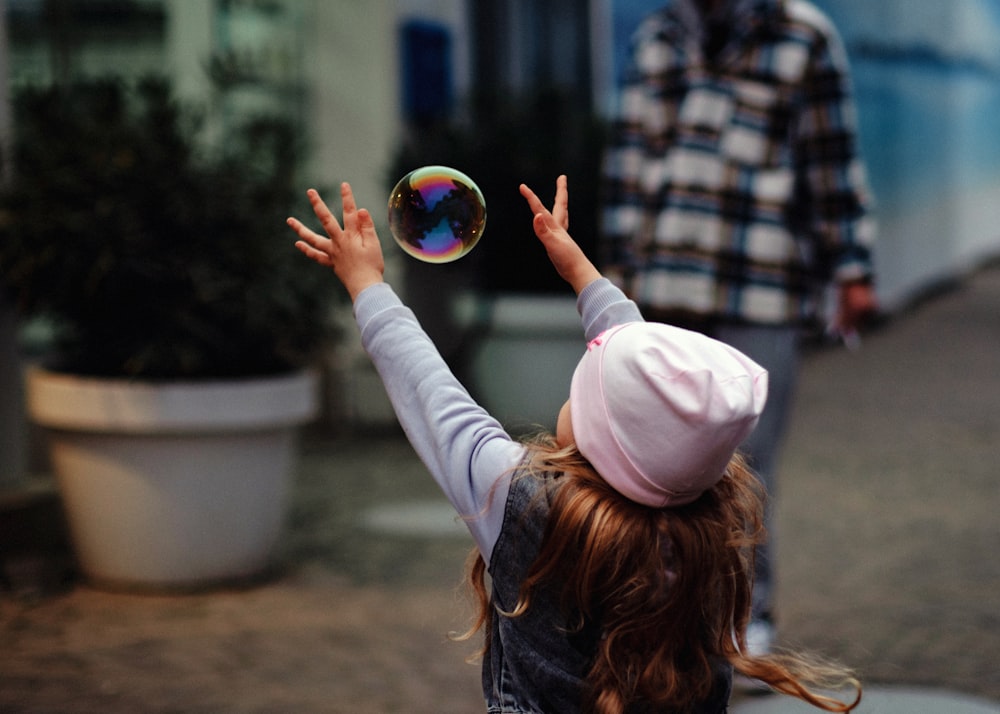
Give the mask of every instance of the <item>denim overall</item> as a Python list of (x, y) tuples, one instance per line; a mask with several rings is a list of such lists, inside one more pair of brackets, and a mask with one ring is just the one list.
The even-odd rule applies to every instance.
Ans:
[[(483, 688), (489, 714), (570, 714), (581, 711), (585, 683), (584, 679), (600, 636), (596, 623), (587, 622), (578, 630), (562, 611), (557, 600), (559, 593), (543, 590), (535, 592), (530, 608), (521, 617), (511, 618), (494, 612), (488, 651), (483, 663)], [(490, 570), (494, 607), (510, 613), (517, 601), (519, 586), (539, 551), (556, 482), (553, 478), (515, 477), (511, 483), (501, 534), (493, 551)], [(715, 685), (710, 699), (688, 714), (723, 714), (727, 709), (733, 673), (728, 663), (721, 663), (716, 669)], [(653, 713), (654, 709), (637, 703), (628, 709), (629, 714)]]

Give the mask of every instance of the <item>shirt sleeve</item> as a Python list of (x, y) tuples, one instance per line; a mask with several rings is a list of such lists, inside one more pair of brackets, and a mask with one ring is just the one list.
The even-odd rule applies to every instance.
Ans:
[(864, 166), (859, 154), (856, 110), (853, 99), (847, 57), (839, 37), (831, 26), (818, 28), (818, 38), (803, 82), (802, 105), (798, 118), (795, 144), (802, 195), (798, 205), (806, 211), (800, 215), (804, 227), (815, 240), (829, 277), (840, 282), (872, 277), (872, 249), (875, 237), (874, 223), (870, 216), (871, 202)]
[(472, 399), (468, 392), (452, 373), (410, 309), (404, 306), (390, 286), (383, 283), (369, 287), (356, 297), (354, 311), (364, 347), (381, 377), (400, 424), (416, 452), (459, 515), (464, 519), (481, 553), (488, 559), (499, 534), (512, 472), (524, 458), (525, 447), (511, 438), (500, 424)]
[[(526, 447), (510, 437), (501, 424), (472, 399), (465, 387), (454, 376), (411, 310), (402, 303), (389, 284), (376, 284), (359, 293), (353, 306), (363, 345), (382, 380), (399, 421), (415, 451), (454, 508), (465, 521), (480, 551), (488, 562), (502, 526), (511, 477), (526, 455)], [(588, 341), (613, 325), (642, 319), (637, 306), (606, 278), (593, 281), (580, 294), (577, 303)]]
[(626, 297), (624, 293), (607, 278), (602, 278), (592, 282), (583, 289), (578, 296), (577, 305), (582, 321), (586, 340), (590, 341), (606, 330), (617, 325), (644, 320), (636, 303)]
[(644, 185), (644, 176), (658, 165), (650, 158), (649, 135), (657, 127), (665, 130), (671, 118), (662, 114), (669, 104), (657, 100), (651, 88), (650, 75), (655, 72), (661, 61), (656, 50), (663, 46), (652, 34), (640, 29), (631, 40), (628, 66), (619, 91), (608, 144), (604, 153), (601, 170), (600, 257), (601, 268), (620, 277), (627, 276), (636, 266), (635, 244), (648, 240), (652, 224), (649, 218), (649, 203)]

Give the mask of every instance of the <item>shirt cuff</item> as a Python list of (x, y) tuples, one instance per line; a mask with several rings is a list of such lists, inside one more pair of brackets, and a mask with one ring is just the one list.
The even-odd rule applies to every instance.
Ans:
[(356, 296), (353, 306), (353, 312), (358, 325), (362, 329), (379, 313), (392, 308), (404, 306), (402, 302), (389, 284), (384, 282), (374, 284), (364, 289)]

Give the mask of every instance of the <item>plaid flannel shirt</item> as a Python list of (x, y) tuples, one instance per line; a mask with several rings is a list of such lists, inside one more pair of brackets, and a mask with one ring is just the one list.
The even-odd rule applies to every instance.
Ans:
[(800, 0), (735, 0), (728, 41), (710, 62), (702, 51), (705, 28), (691, 0), (676, 0), (641, 24), (633, 40), (633, 63), (621, 93), (614, 139), (605, 157), (602, 220), (604, 269), (621, 279), (626, 292), (646, 309), (760, 324), (799, 324), (813, 319), (827, 283), (871, 278), (871, 247), (874, 237), (863, 165), (857, 154), (855, 120), (845, 53), (833, 26), (816, 8)]

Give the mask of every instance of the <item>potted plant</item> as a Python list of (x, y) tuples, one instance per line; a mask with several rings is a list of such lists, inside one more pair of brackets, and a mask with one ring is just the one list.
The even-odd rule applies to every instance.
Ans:
[(294, 427), (316, 416), (318, 401), (315, 359), (331, 335), (332, 282), (297, 258), (284, 231), (284, 218), (292, 211), (297, 144), (291, 126), (280, 120), (256, 118), (208, 148), (201, 139), (202, 121), (176, 101), (166, 80), (146, 79), (132, 85), (110, 79), (23, 90), (14, 99), (14, 137), (5, 166), (8, 178), (0, 195), (0, 278), (22, 316), (46, 320), (55, 335), (50, 360), (29, 370), (26, 385), (29, 416), (49, 431), (52, 461), (81, 569), (92, 581), (117, 585), (183, 588), (252, 576), (264, 569), (281, 529), (294, 451)]

